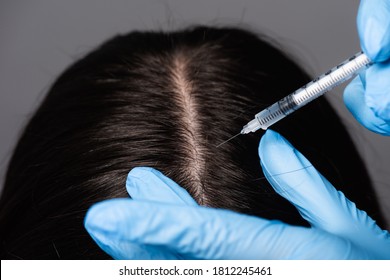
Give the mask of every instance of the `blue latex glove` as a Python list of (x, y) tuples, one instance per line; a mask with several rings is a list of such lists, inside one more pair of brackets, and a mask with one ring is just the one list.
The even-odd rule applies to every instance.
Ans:
[(271, 221), (226, 210), (209, 208), (198, 206), (185, 190), (156, 170), (149, 168), (135, 168), (129, 174), (126, 185), (129, 193), (134, 199), (118, 199), (106, 201), (96, 204), (88, 211), (85, 221), (85, 227), (100, 247), (116, 259), (171, 259), (175, 258), (194, 259), (390, 259), (390, 235), (387, 231), (381, 230), (365, 212), (356, 209), (355, 204), (346, 199), (344, 195), (336, 190), (310, 163), (305, 157), (296, 150), (281, 136), (269, 129), (262, 138), (259, 149), (262, 167), (267, 178), (277, 192), (295, 205), (303, 217), (312, 225), (308, 228), (288, 225), (276, 220)]
[(372, 131), (385, 135), (390, 135), (390, 0), (362, 0), (359, 7), (357, 19), (358, 32), (362, 49), (375, 64), (355, 78), (346, 88), (344, 92), (344, 100), (347, 107), (359, 122)]

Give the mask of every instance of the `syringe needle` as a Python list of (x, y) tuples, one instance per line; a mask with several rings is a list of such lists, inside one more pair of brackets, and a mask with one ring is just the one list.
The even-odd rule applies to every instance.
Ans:
[(239, 132), (239, 133), (226, 140), (215, 147), (217, 148), (229, 141), (241, 134), (241, 132)]

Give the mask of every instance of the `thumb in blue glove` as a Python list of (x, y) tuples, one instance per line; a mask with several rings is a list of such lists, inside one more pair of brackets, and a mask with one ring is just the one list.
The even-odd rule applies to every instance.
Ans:
[(347, 107), (358, 121), (364, 126), (370, 130), (383, 135), (390, 135), (390, 34), (390, 0), (362, 0), (359, 7), (357, 19), (357, 25), (362, 49), (375, 64), (360, 74), (360, 77), (356, 77), (345, 90), (344, 95), (344, 100)]
[(127, 184), (128, 190), (134, 199), (121, 199), (111, 200), (96, 204), (88, 211), (85, 221), (85, 227), (100, 247), (115, 258), (134, 258), (153, 259), (164, 258), (207, 259), (390, 259), (390, 236), (388, 232), (381, 230), (365, 212), (359, 210), (318, 173), (313, 166), (280, 135), (268, 130), (260, 142), (259, 152), (262, 166), (267, 178), (278, 193), (283, 196), (296, 206), (304, 218), (311, 224), (312, 228), (306, 228), (288, 225), (278, 221), (271, 221), (226, 210), (199, 207), (188, 194), (174, 182), (154, 169), (137, 168), (130, 172)]
[(373, 62), (384, 62), (390, 58), (390, 0), (361, 0), (360, 5), (358, 10), (357, 21), (358, 32), (362, 49)]

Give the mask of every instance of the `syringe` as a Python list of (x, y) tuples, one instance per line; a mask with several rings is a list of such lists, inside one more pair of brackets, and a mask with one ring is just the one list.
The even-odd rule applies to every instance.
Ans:
[(255, 115), (255, 118), (246, 124), (242, 129), (240, 134), (247, 134), (251, 132), (254, 132), (261, 128), (265, 130), (270, 126), (300, 108), (334, 88), (336, 86), (346, 81), (351, 78), (361, 70), (366, 67), (368, 67), (372, 64), (370, 60), (363, 52), (359, 52), (347, 60), (343, 62), (299, 89)]

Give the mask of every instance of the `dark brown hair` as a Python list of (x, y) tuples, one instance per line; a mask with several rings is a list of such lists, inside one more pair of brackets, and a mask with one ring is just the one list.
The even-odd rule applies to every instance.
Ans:
[[(57, 258), (69, 259), (96, 258), (109, 258), (91, 239), (83, 227), (85, 211), (95, 202), (114, 197), (128, 197), (125, 188), (126, 175), (134, 166), (148, 166), (158, 169), (189, 191), (199, 204), (211, 207), (225, 208), (271, 219), (279, 219), (290, 224), (307, 225), (294, 208), (274, 192), (261, 172), (257, 150), (262, 132), (237, 137), (219, 148), (215, 146), (238, 132), (257, 112), (290, 93), (309, 81), (310, 77), (288, 56), (277, 47), (250, 32), (236, 28), (216, 28), (200, 26), (173, 32), (134, 32), (111, 39), (74, 64), (60, 76), (35, 114), (26, 127), (15, 150), (7, 172), (4, 190), (0, 203), (0, 237), (2, 258), (46, 259)], [(324, 98), (320, 98), (272, 127), (284, 136), (312, 161), (315, 167), (361, 209), (365, 210), (381, 224), (382, 219), (367, 172), (346, 130), (335, 112)]]

